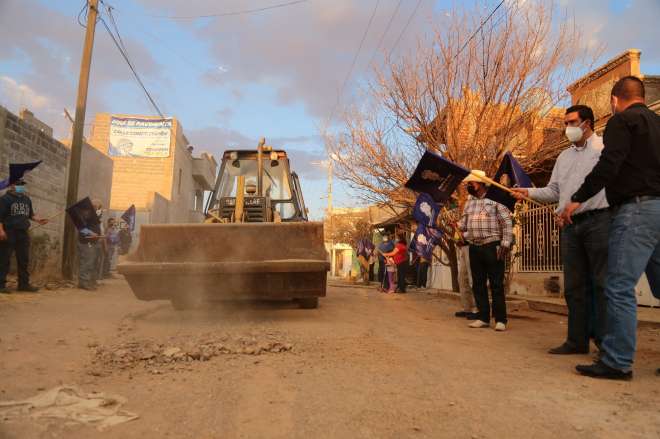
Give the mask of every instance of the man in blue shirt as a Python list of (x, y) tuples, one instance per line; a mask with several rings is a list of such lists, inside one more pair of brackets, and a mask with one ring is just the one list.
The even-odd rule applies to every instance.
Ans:
[(0, 199), (0, 293), (10, 293), (6, 286), (6, 278), (9, 271), (11, 256), (15, 251), (18, 271), (18, 291), (36, 292), (39, 288), (30, 285), (28, 268), (29, 260), (30, 238), (28, 232), (31, 220), (43, 225), (47, 223), (48, 219), (40, 219), (35, 216), (31, 200), (26, 194), (25, 180), (19, 179), (11, 184), (10, 188)]

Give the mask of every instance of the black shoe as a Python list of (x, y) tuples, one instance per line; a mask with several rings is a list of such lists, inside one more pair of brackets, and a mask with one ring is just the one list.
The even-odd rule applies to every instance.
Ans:
[(26, 285), (28, 286), (21, 286), (17, 288), (17, 291), (26, 292), (38, 292), (39, 290), (39, 288), (31, 285)]
[(79, 284), (78, 287), (80, 289), (88, 291), (96, 291), (97, 288), (96, 287), (82, 284)]
[(459, 312), (455, 312), (455, 317), (462, 318), (463, 318), (467, 317), (469, 313), (465, 311), (457, 311)]
[(565, 343), (560, 346), (549, 350), (548, 353), (556, 355), (564, 355), (585, 354), (589, 354), (589, 348), (583, 349), (578, 349), (566, 343)]
[(659, 376), (660, 376), (660, 369), (659, 367), (656, 371), (656, 375)]
[(478, 313), (474, 312), (469, 312), (471, 313), (467, 313), (465, 317), (467, 318), (465, 319), (472, 321), (480, 319)]
[(576, 366), (577, 372), (583, 375), (595, 378), (618, 380), (631, 380), (633, 376), (632, 371), (626, 372), (609, 367), (601, 361), (597, 361), (591, 365), (580, 365)]

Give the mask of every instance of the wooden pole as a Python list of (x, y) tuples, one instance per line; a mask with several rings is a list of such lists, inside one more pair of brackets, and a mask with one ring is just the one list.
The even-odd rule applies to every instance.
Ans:
[[(471, 171), (470, 175), (481, 180), (482, 182), (490, 184), (495, 186), (509, 193), (513, 194), (515, 192), (511, 189), (489, 178), (478, 174)], [(538, 202), (528, 197), (523, 197), (523, 199), (542, 208), (551, 209), (551, 207)]]
[[(71, 206), (77, 201), (81, 159), (87, 98), (95, 30), (98, 13), (98, 0), (88, 0), (88, 13), (85, 38), (80, 70), (76, 106), (75, 118), (72, 137), (67, 190), (66, 206)], [(72, 221), (68, 218), (65, 222), (63, 259), (62, 264), (62, 274), (67, 279), (73, 279), (76, 242), (76, 230)]]

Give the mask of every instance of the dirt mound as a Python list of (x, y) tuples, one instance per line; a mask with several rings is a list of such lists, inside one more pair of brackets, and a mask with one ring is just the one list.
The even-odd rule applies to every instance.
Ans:
[(160, 373), (164, 368), (175, 369), (177, 365), (205, 361), (221, 355), (254, 355), (273, 354), (289, 352), (293, 350), (293, 346), (290, 342), (281, 341), (281, 337), (271, 334), (266, 336), (252, 337), (224, 335), (204, 336), (192, 340), (188, 337), (172, 338), (166, 342), (154, 340), (134, 340), (113, 344), (108, 346), (90, 345), (93, 350), (92, 369), (89, 373), (96, 376), (104, 376), (115, 370), (127, 370), (139, 368), (146, 369), (154, 373)]

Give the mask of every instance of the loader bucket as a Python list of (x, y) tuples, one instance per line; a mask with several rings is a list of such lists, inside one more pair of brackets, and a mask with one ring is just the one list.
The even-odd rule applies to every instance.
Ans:
[(171, 224), (142, 226), (137, 249), (118, 265), (118, 272), (124, 275), (136, 297), (141, 300), (154, 300), (169, 299), (177, 309), (190, 307), (197, 303), (239, 299), (298, 299), (302, 307), (308, 308), (316, 307), (319, 298), (326, 295), (326, 277), (329, 264), (323, 241), (323, 224), (316, 222), (293, 222), (287, 223)]

